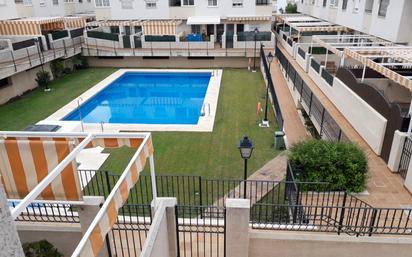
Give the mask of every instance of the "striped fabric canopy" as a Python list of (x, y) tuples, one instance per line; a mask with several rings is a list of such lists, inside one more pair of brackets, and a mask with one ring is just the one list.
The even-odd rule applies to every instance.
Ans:
[(72, 29), (77, 28), (84, 28), (86, 25), (86, 19), (83, 17), (64, 17), (64, 21), (66, 28)]
[[(1, 180), (5, 188), (8, 199), (22, 199), (32, 190), (37, 186), (39, 182), (45, 178), (51, 170), (52, 170), (68, 155), (75, 145), (75, 141), (62, 138), (21, 138), (10, 137), (0, 140), (0, 170)], [(73, 160), (63, 171), (41, 194), (40, 199), (47, 200), (65, 200), (76, 201), (82, 199), (81, 189), (77, 172), (77, 163)]]
[[(105, 236), (112, 228), (117, 218), (118, 210), (123, 206), (127, 199), (131, 188), (138, 182), (139, 174), (143, 169), (147, 158), (153, 155), (153, 147), (151, 137), (150, 135), (143, 140), (141, 142), (138, 149), (107, 198), (104, 204), (84, 236), (80, 242), (72, 256), (90, 257), (97, 256), (105, 241)], [(117, 143), (105, 141), (105, 144), (113, 145)], [(130, 142), (130, 145), (134, 145), (138, 142)]]
[(268, 21), (272, 19), (272, 17), (270, 16), (227, 16), (227, 21), (236, 22), (241, 22), (246, 21), (244, 22), (257, 21)]
[(101, 27), (119, 26), (140, 26), (142, 25), (142, 21), (138, 20), (107, 20), (105, 21), (95, 21), (89, 22), (85, 25), (89, 26), (96, 27), (103, 26)]
[(0, 20), (0, 35), (42, 35), (42, 31), (48, 31), (53, 30), (64, 29), (64, 21), (62, 17), (48, 17), (46, 18), (34, 18), (28, 19), (6, 20)]
[(151, 21), (144, 21), (142, 25), (143, 27), (143, 33), (146, 35), (176, 35), (177, 27), (181, 22), (182, 21), (176, 20), (153, 20)]

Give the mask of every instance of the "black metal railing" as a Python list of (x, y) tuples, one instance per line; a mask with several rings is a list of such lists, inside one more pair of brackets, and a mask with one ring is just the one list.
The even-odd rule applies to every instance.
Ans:
[[(286, 57), (281, 50), (277, 47), (276, 51), (276, 55), (287, 77), (292, 81), (293, 85), (293, 89), (299, 93), (300, 97), (300, 101), (305, 110), (310, 118), (312, 118), (316, 122), (318, 126), (316, 128), (321, 136), (328, 139), (332, 140), (341, 141), (350, 141), (341, 129), (335, 120), (323, 106), (319, 99), (315, 96), (309, 86), (305, 82)], [(311, 66), (319, 72), (320, 68), (320, 64), (318, 63), (312, 58), (311, 61)]]
[[(69, 204), (65, 204), (35, 203), (31, 203), (16, 219), (17, 221), (30, 222), (48, 222), (71, 223), (79, 223), (79, 216), (76, 208)], [(9, 205), (14, 208), (17, 204), (17, 202), (10, 202)]]
[[(175, 208), (176, 226), (177, 246), (178, 256), (194, 256), (198, 257), (203, 256), (226, 256), (226, 210), (224, 207), (206, 206), (191, 206), (177, 205)], [(203, 213), (208, 211), (209, 215), (207, 217), (198, 215), (199, 213)]]
[(408, 136), (407, 136), (404, 143), (402, 151), (400, 160), (399, 165), (398, 171), (402, 178), (406, 178), (410, 162), (412, 153), (412, 139)]
[(119, 214), (116, 222), (106, 238), (106, 245), (110, 254), (109, 256), (128, 257), (139, 257), (152, 222), (151, 205), (126, 204), (119, 210)]
[(278, 98), (276, 92), (269, 67), (265, 53), (262, 45), (261, 44), (260, 54), (260, 58), (263, 65), (263, 70), (271, 96), (272, 102), (275, 112), (276, 119), (280, 130), (283, 130), (284, 121)]
[(257, 6), (270, 5), (270, 0), (256, 0), (256, 4)]

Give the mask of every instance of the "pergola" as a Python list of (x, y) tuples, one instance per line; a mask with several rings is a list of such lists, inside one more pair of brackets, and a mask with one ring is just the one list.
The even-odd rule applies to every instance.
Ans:
[(22, 35), (41, 36), (43, 31), (57, 30), (61, 30), (65, 28), (65, 25), (63, 17), (31, 17), (33, 18), (28, 18), (8, 20), (0, 20), (0, 35)]
[(291, 37), (293, 37), (292, 30), (297, 31), (296, 37), (300, 40), (301, 33), (308, 32), (348, 32), (350, 29), (344, 26), (337, 25), (311, 16), (303, 15), (292, 15), (277, 15), (276, 20), (281, 23), (283, 23), (283, 29), (285, 29), (285, 25), (289, 25), (289, 32)]
[[(363, 69), (362, 82), (364, 78), (366, 67), (367, 67), (376, 71), (386, 77), (396, 82), (412, 91), (412, 76), (405, 76), (390, 68), (395, 67), (411, 69), (412, 65), (412, 47), (397, 45), (391, 42), (369, 35), (340, 35), (336, 36), (326, 35), (321, 36), (313, 36), (311, 44), (315, 43), (323, 47), (337, 55), (341, 58), (341, 65), (343, 65), (345, 58), (349, 57), (357, 61), (363, 65)], [(328, 51), (326, 51), (325, 58), (325, 64), (327, 61)]]
[(142, 26), (143, 30), (146, 35), (176, 35), (177, 31), (177, 26), (181, 24), (181, 20), (170, 19), (172, 20), (115, 20), (95, 21), (87, 23), (87, 26), (102, 27), (119, 26), (117, 27), (128, 26)]

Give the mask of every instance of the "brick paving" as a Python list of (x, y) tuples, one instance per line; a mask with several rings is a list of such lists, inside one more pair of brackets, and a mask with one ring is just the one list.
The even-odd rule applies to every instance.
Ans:
[[(289, 61), (322, 104), (335, 120), (345, 134), (352, 142), (356, 142), (367, 154), (369, 167), (369, 175), (367, 187), (368, 194), (362, 194), (358, 195), (359, 198), (376, 207), (401, 207), (401, 205), (412, 205), (412, 196), (403, 186), (404, 180), (397, 174), (391, 172), (384, 161), (377, 155), (372, 150), (346, 119), (323, 93), (307, 74), (282, 46), (278, 48), (287, 56)], [(273, 79), (285, 122), (285, 130), (289, 143), (297, 142), (306, 138), (302, 129), (303, 125), (298, 115), (295, 104), (279, 66), (276, 60), (271, 67), (272, 79)]]

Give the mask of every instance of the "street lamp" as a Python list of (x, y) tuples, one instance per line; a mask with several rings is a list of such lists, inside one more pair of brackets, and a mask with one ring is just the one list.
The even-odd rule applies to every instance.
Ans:
[[(265, 101), (266, 101), (265, 111), (265, 115), (263, 120), (261, 124), (260, 123), (260, 127), (269, 127), (269, 122), (267, 116), (268, 107), (269, 89), (269, 85), (268, 83), (266, 90), (266, 97)], [(268, 65), (268, 76), (271, 76), (271, 69), (270, 71), (272, 61), (273, 61), (274, 56), (273, 55), (270, 51), (267, 57)]]
[(255, 28), (254, 31), (254, 64), (252, 72), (256, 72), (256, 56), (257, 40), (257, 35), (259, 31), (258, 28)]
[(246, 200), (246, 191), (247, 191), (246, 187), (247, 183), (246, 184), (247, 176), (247, 160), (251, 157), (254, 147), (254, 145), (252, 141), (250, 140), (249, 139), (247, 135), (244, 135), (243, 139), (239, 141), (238, 147), (242, 159), (244, 159), (244, 190), (243, 195)]

